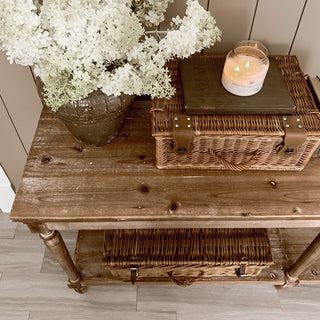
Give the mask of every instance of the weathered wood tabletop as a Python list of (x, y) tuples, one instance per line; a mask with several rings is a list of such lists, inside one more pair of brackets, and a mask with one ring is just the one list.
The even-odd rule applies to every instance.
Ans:
[[(144, 228), (227, 227), (232, 228), (253, 227), (275, 228), (308, 227), (302, 230), (315, 230), (308, 228), (320, 226), (320, 158), (314, 158), (302, 172), (256, 171), (252, 172), (182, 170), (160, 170), (155, 167), (155, 145), (151, 134), (150, 101), (136, 101), (130, 111), (124, 126), (119, 135), (112, 143), (102, 147), (86, 147), (77, 142), (59, 121), (45, 108), (42, 113), (11, 214), (11, 220), (26, 223), (32, 232), (38, 232), (68, 276), (68, 286), (81, 293), (85, 292), (87, 284), (108, 284), (119, 283), (108, 275), (102, 263), (103, 229), (114, 228)], [(320, 255), (320, 233), (304, 252), (307, 243), (311, 242), (315, 233), (295, 232), (282, 233), (280, 229), (270, 229), (269, 233), (275, 265), (266, 269), (257, 277), (228, 277), (205, 279), (200, 283), (271, 283), (286, 287), (295, 285), (300, 281), (307, 283), (319, 283), (320, 266), (316, 262)], [(79, 232), (74, 263), (58, 230), (64, 229), (84, 230)]]
[(119, 135), (112, 143), (102, 147), (87, 147), (76, 141), (60, 122), (44, 107), (11, 214), (11, 219), (29, 224), (44, 222), (52, 229), (80, 229), (84, 229), (163, 227), (314, 227), (320, 226), (320, 158), (313, 158), (302, 172), (279, 172), (275, 171), (255, 172), (210, 171), (190, 170), (160, 170), (155, 167), (155, 148), (152, 136), (148, 101), (135, 101)]

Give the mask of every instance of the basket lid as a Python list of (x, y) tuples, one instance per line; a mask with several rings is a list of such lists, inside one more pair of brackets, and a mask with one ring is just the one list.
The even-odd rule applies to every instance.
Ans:
[[(191, 115), (193, 131), (195, 135), (227, 135), (270, 136), (284, 136), (285, 132), (282, 121), (281, 115), (259, 114), (251, 114), (246, 115), (242, 114), (205, 114), (201, 115)], [(295, 56), (272, 56), (278, 64), (292, 97), (295, 106), (294, 115), (301, 118), (301, 122), (306, 130), (308, 136), (320, 136), (320, 114), (315, 104), (303, 73)], [(167, 63), (172, 79), (172, 84), (176, 89), (176, 94), (170, 100), (166, 99), (153, 99), (151, 107), (153, 137), (172, 136), (172, 117), (177, 114), (185, 114), (185, 109), (181, 79), (181, 59), (173, 59)], [(204, 55), (200, 56), (194, 56), (188, 59), (220, 59), (224, 57), (220, 55)]]

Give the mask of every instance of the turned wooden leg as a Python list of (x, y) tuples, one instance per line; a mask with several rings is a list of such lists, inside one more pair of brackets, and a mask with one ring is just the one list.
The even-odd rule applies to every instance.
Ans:
[(60, 233), (56, 230), (50, 230), (44, 226), (40, 226), (40, 236), (43, 240), (46, 246), (47, 246), (68, 276), (68, 284), (67, 282), (68, 287), (73, 288), (76, 292), (80, 293), (84, 293), (88, 287), (81, 285), (81, 274), (77, 270), (63, 240)]
[(295, 263), (295, 264), (285, 271), (285, 282), (282, 286), (278, 287), (282, 289), (295, 286), (299, 284), (299, 275), (309, 267), (318, 259), (320, 258), (320, 232), (315, 239), (312, 242), (298, 259)]

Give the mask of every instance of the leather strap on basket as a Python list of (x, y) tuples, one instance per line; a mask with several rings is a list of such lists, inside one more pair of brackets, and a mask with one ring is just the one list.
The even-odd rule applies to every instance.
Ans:
[(200, 279), (204, 274), (204, 273), (202, 270), (199, 275), (191, 279), (183, 279), (185, 278), (178, 279), (174, 276), (172, 271), (168, 272), (168, 274), (170, 278), (171, 282), (177, 285), (182, 287), (186, 287), (191, 285), (196, 281)]
[(280, 158), (285, 158), (292, 157), (298, 154), (300, 148), (305, 142), (307, 138), (307, 132), (302, 122), (301, 117), (295, 116), (282, 116), (282, 123), (285, 131), (284, 140), (278, 152)]
[(194, 137), (194, 133), (192, 127), (192, 120), (190, 115), (174, 115), (173, 118), (172, 139), (174, 144), (173, 146), (173, 150), (175, 154), (180, 155), (189, 154), (192, 150), (192, 144)]
[(261, 150), (257, 150), (251, 153), (249, 159), (245, 161), (240, 163), (236, 163), (229, 161), (228, 161), (219, 155), (218, 153), (211, 149), (208, 149), (209, 154), (214, 158), (214, 160), (218, 162), (223, 165), (226, 169), (238, 171), (247, 170), (254, 164), (256, 164), (257, 160), (257, 156), (261, 155)]

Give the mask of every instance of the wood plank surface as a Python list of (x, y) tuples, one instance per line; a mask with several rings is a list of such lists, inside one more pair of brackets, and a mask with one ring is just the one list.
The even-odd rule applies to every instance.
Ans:
[(47, 108), (43, 111), (11, 214), (11, 220), (27, 223), (46, 222), (59, 225), (70, 223), (66, 228), (79, 227), (88, 222), (88, 228), (101, 228), (100, 223), (118, 223), (121, 227), (138, 226), (140, 222), (159, 227), (182, 226), (212, 227), (216, 221), (225, 227), (242, 227), (251, 223), (256, 227), (287, 227), (320, 226), (320, 158), (313, 158), (302, 172), (275, 172), (268, 171), (250, 172), (192, 170), (160, 170), (155, 167), (155, 148), (152, 136), (149, 112), (150, 101), (136, 101), (130, 111), (119, 136), (111, 143), (102, 147), (88, 147), (80, 145)]
[[(295, 261), (313, 239), (316, 234), (320, 229), (288, 229), (284, 230), (276, 229), (268, 229), (274, 264), (274, 265), (263, 270), (259, 276), (253, 277), (254, 276), (239, 277), (235, 276), (211, 277), (196, 282), (196, 284), (262, 284), (280, 285), (284, 283), (284, 270)], [(128, 281), (120, 281), (113, 278), (110, 272), (103, 267), (103, 251), (104, 231), (80, 231), (78, 237), (75, 259), (76, 266), (81, 273), (84, 279), (84, 283), (91, 285), (114, 284), (131, 284), (128, 277)], [(300, 277), (301, 283), (308, 284), (319, 284), (320, 282), (319, 263), (312, 266), (305, 271)], [(153, 282), (157, 282), (157, 284), (169, 284), (164, 278), (154, 278), (152, 282), (150, 279), (138, 279), (136, 284), (149, 284)]]

